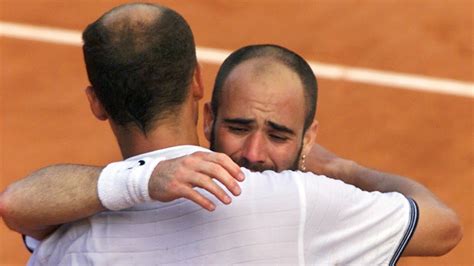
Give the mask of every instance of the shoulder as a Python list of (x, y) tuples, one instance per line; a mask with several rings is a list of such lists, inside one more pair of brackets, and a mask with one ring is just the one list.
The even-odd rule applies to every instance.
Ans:
[(324, 176), (306, 172), (287, 170), (280, 172), (271, 171), (269, 170), (261, 172), (253, 172), (245, 168), (240, 168), (246, 177), (245, 181), (242, 185), (248, 190), (253, 190), (258, 188), (262, 188), (262, 190), (274, 192), (280, 190), (286, 191), (293, 190), (297, 190), (301, 193), (309, 193), (313, 194), (320, 190), (326, 191), (329, 190), (336, 190), (344, 188), (348, 190), (347, 186), (353, 187), (338, 180), (335, 180)]
[(364, 191), (359, 188), (347, 183), (321, 175), (317, 175), (309, 172), (293, 171), (288, 170), (280, 172), (269, 171), (259, 172), (252, 172), (246, 168), (241, 168), (246, 177), (246, 181), (242, 184), (246, 190), (260, 190), (266, 193), (273, 193), (277, 191), (294, 191), (302, 194), (309, 205), (318, 205), (322, 204), (326, 206), (332, 205), (336, 208), (352, 209), (359, 208), (369, 209), (378, 208), (383, 208), (390, 205), (394, 208), (409, 208), (408, 200), (401, 194), (396, 192), (382, 193), (377, 191), (371, 192)]
[(252, 172), (245, 168), (241, 168), (247, 179), (248, 179), (252, 182), (267, 182), (284, 186), (293, 184), (305, 189), (308, 192), (315, 190), (323, 190), (327, 191), (328, 189), (335, 190), (345, 191), (348, 193), (352, 191), (361, 191), (357, 187), (343, 182), (339, 180), (333, 179), (323, 175), (319, 175), (309, 172), (305, 172), (290, 170), (280, 171), (282, 172), (269, 171), (269, 170), (261, 172)]
[(213, 151), (203, 147), (192, 145), (180, 145), (152, 151), (145, 153), (136, 155), (132, 157), (126, 159), (126, 161), (134, 161), (145, 158), (149, 157), (152, 158), (164, 157), (168, 159), (170, 159), (182, 156), (189, 155), (196, 152), (213, 152)]

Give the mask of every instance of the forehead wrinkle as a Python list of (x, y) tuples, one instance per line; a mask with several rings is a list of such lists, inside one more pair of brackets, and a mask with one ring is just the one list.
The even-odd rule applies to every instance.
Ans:
[[(243, 87), (245, 83), (248, 76), (243, 76), (239, 79), (238, 75), (237, 77), (228, 80), (226, 86), (229, 87), (225, 90), (228, 92), (221, 94), (222, 100), (221, 104), (229, 107), (234, 106), (235, 101), (238, 99), (246, 104), (251, 105), (251, 108), (246, 110), (248, 111), (253, 110), (266, 113), (271, 111), (271, 95), (264, 95), (259, 91), (255, 93), (259, 93), (259, 97), (254, 97), (255, 90), (251, 92), (245, 91), (248, 87)], [(223, 108), (226, 110), (230, 110), (233, 108)], [(243, 115), (241, 112), (239, 116)]]
[(275, 111), (281, 103), (284, 99), (280, 97), (279, 92), (272, 90), (271, 84), (268, 83), (266, 78), (255, 80), (250, 80), (250, 75), (244, 73), (231, 78), (227, 82), (226, 87), (227, 92), (222, 94), (222, 104), (230, 105), (238, 99), (246, 105), (251, 106), (250, 110), (266, 113)]
[(265, 124), (275, 130), (288, 133), (288, 134), (295, 135), (295, 131), (286, 126), (272, 121), (271, 120), (267, 120), (266, 119)]

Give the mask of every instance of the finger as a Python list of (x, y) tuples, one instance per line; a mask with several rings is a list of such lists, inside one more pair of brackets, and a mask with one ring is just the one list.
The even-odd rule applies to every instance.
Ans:
[(216, 207), (212, 202), (193, 189), (189, 187), (184, 187), (184, 185), (180, 194), (185, 198), (190, 200), (196, 203), (202, 207), (203, 208), (209, 211), (214, 211)]
[(238, 168), (235, 164), (227, 155), (214, 153), (196, 152), (186, 158), (187, 168), (193, 168), (193, 171), (199, 172), (209, 177), (219, 180), (232, 194), (236, 196), (240, 195), (241, 190), (236, 180), (222, 164), (226, 165), (230, 168), (237, 167), (237, 171), (240, 172), (240, 168)]
[(211, 161), (220, 165), (228, 171), (231, 176), (235, 179), (239, 181), (243, 181), (245, 179), (245, 175), (242, 172), (239, 166), (227, 155), (223, 153), (219, 153), (215, 152), (211, 153), (207, 152), (197, 152), (196, 154), (205, 160)]
[(203, 163), (199, 166), (201, 167), (199, 172), (204, 175), (213, 178), (217, 180), (225, 186), (232, 194), (236, 196), (240, 195), (241, 191), (239, 184), (236, 181), (229, 173), (228, 171), (219, 164), (208, 162), (210, 163)]
[(191, 184), (194, 186), (196, 186), (206, 190), (212, 194), (218, 199), (225, 204), (230, 204), (232, 200), (224, 190), (212, 180), (209, 176), (201, 174), (196, 174), (194, 178), (192, 179)]
[(241, 170), (239, 165), (234, 162), (229, 156), (223, 153), (214, 153), (215, 158), (215, 162), (219, 164), (229, 172), (233, 177), (239, 181), (243, 181), (245, 178), (245, 176)]

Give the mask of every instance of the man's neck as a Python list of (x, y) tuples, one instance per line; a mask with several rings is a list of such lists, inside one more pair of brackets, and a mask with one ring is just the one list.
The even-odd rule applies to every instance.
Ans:
[(175, 123), (165, 124), (167, 123), (160, 123), (155, 129), (150, 131), (146, 135), (137, 128), (127, 129), (115, 126), (111, 124), (121, 150), (122, 155), (124, 159), (140, 154), (152, 151), (180, 145), (199, 145), (199, 142), (196, 130), (196, 126), (193, 122), (188, 122), (187, 125), (183, 125), (183, 121), (178, 125)]

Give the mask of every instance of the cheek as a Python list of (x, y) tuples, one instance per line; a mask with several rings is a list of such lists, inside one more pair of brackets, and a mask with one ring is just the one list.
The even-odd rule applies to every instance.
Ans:
[(240, 147), (242, 146), (240, 138), (237, 137), (232, 134), (231, 134), (225, 129), (218, 129), (217, 128), (215, 137), (217, 146), (216, 147), (216, 151), (224, 153), (231, 155), (239, 150)]
[(290, 144), (286, 145), (280, 145), (273, 147), (272, 151), (270, 153), (270, 157), (273, 163), (279, 171), (291, 169), (293, 167), (294, 163), (298, 156), (299, 146), (294, 144)]

